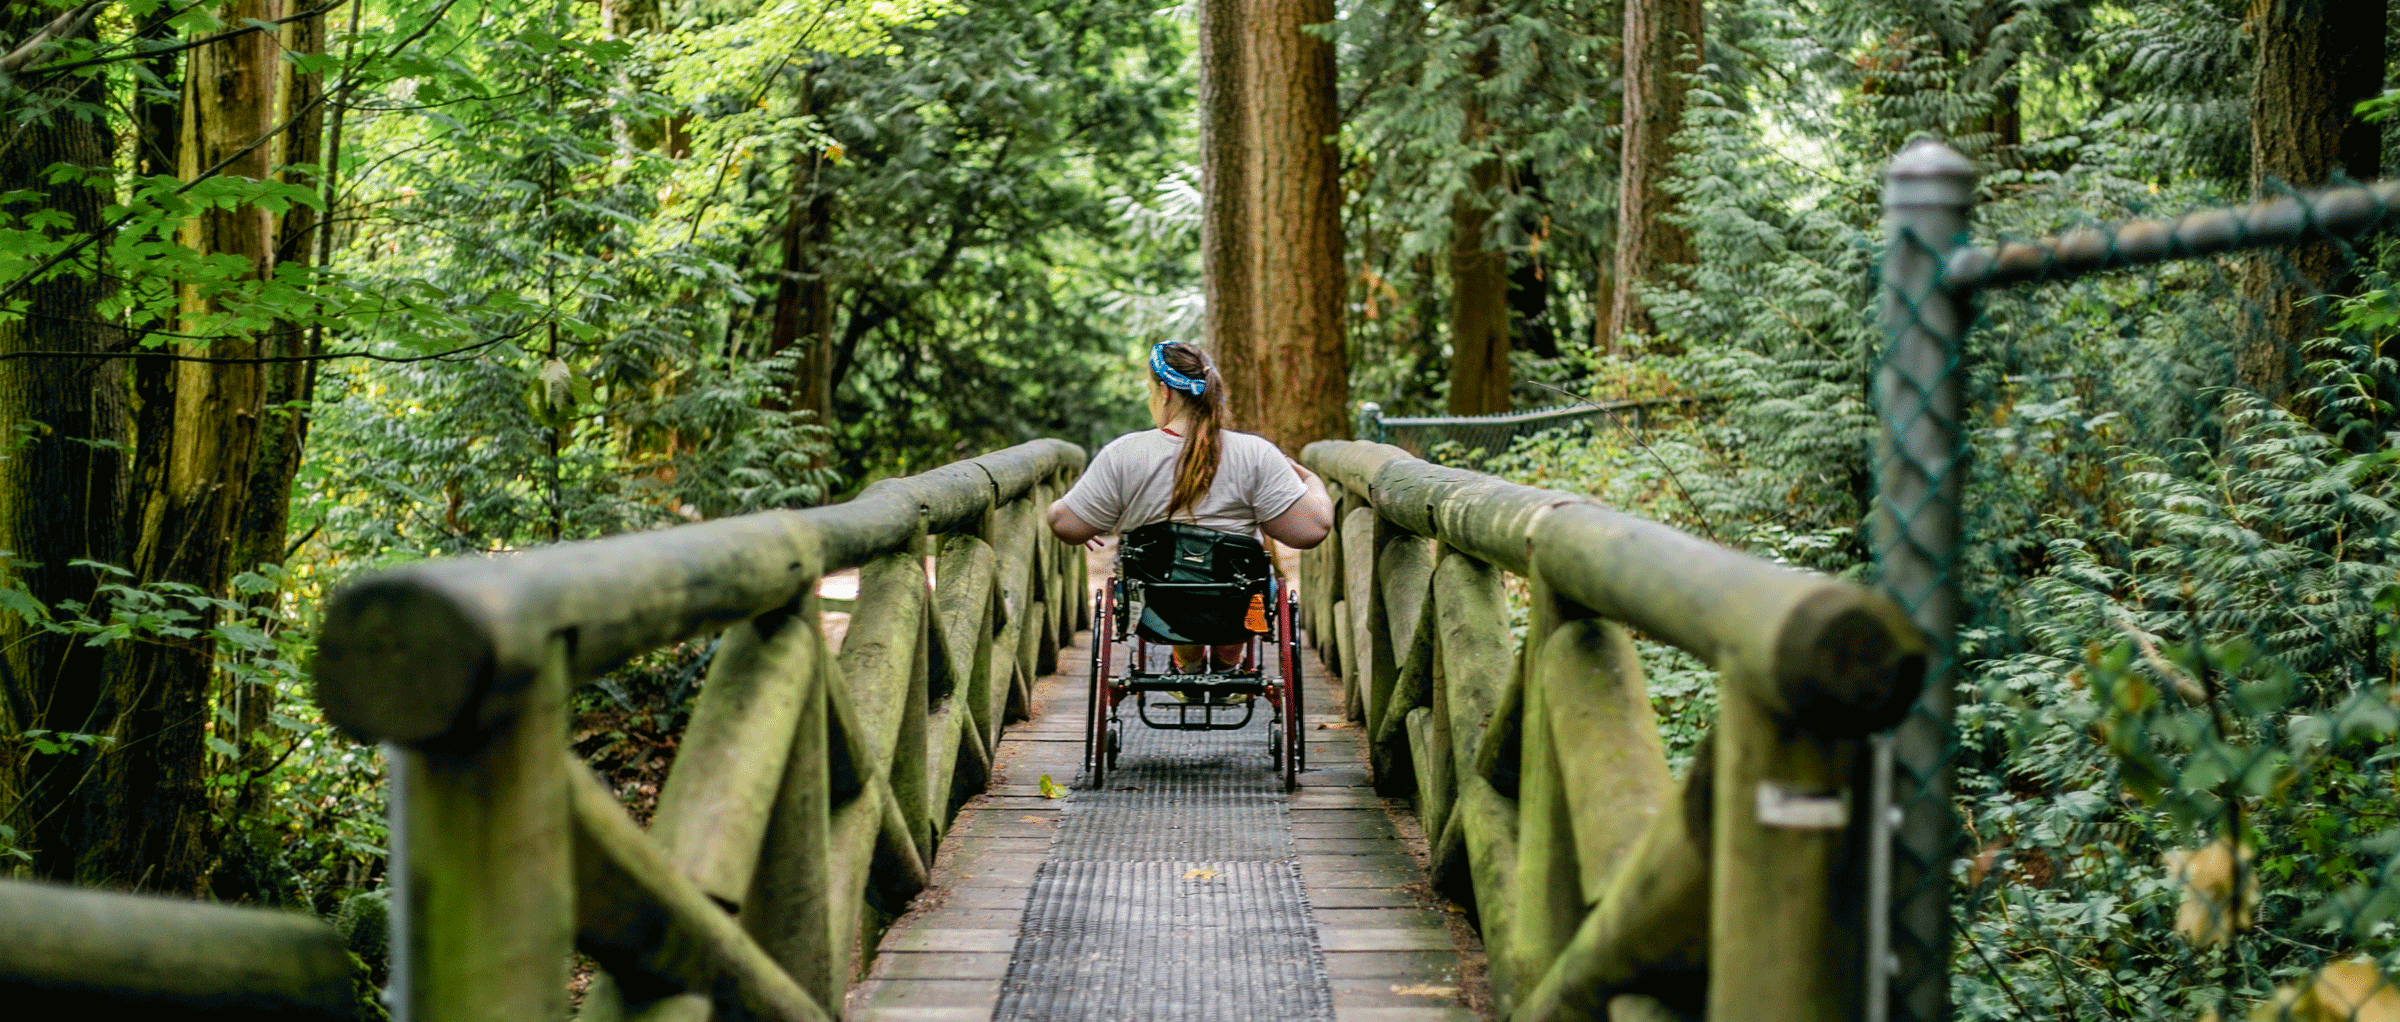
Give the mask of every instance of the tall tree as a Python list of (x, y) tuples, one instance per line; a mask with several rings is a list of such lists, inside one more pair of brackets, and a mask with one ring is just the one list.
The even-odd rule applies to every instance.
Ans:
[(1199, 142), (1202, 198), (1200, 229), (1205, 344), (1226, 377), (1230, 402), (1238, 422), (1253, 424), (1262, 389), (1257, 378), (1257, 244), (1251, 199), (1256, 185), (1251, 172), (1253, 122), (1250, 75), (1245, 60), (1246, 0), (1197, 0)]
[[(2379, 176), (2380, 131), (2354, 114), (2355, 105), (2381, 91), (2385, 58), (2386, 5), (2362, 0), (2256, 0), (2250, 11), (2257, 43), (2250, 107), (2252, 192), (2261, 196), (2271, 186), (2305, 187), (2321, 184), (2337, 171), (2362, 182)], [(2260, 319), (2245, 333), (2235, 366), (2238, 383), (2278, 401), (2289, 391), (2291, 371), (2301, 345), (2316, 335), (2323, 313), (2323, 294), (2344, 289), (2350, 276), (2339, 246), (2321, 242), (2295, 246), (2282, 253), (2252, 258), (2245, 269), (2245, 296)]]
[[(290, 536), (292, 485), (301, 465), (316, 388), (318, 363), (307, 358), (322, 351), (322, 331), (290, 318), (274, 322), (258, 340), (260, 354), (288, 360), (260, 366), (263, 387), (258, 450), (233, 534), (229, 570), (240, 571), (285, 563)], [(323, 53), (326, 35), (322, 13), (282, 25), (282, 59), (275, 112), (280, 113), (282, 130), (271, 146), (284, 183), (323, 193), (324, 78), (306, 59)], [(270, 272), (288, 284), (306, 287), (303, 275), (316, 263), (323, 225), (313, 206), (294, 204), (276, 220)], [(262, 676), (236, 690), (234, 702), (241, 768), (263, 771), (270, 761), (268, 747), (250, 739), (267, 728), (274, 694)], [(253, 606), (283, 598), (281, 591), (270, 589), (251, 596)], [(243, 794), (254, 798), (262, 786), (244, 785)], [(249, 807), (237, 806), (236, 817)]]
[(1260, 262), (1273, 270), (1257, 274), (1257, 373), (1262, 385), (1271, 379), (1273, 400), (1264, 400), (1254, 428), (1293, 455), (1312, 440), (1349, 436), (1348, 368), (1344, 337), (1345, 273), (1341, 216), (1342, 192), (1335, 138), (1339, 128), (1334, 50), (1310, 28), (1333, 23), (1333, 0), (1254, 0), (1255, 17), (1247, 37), (1256, 101), (1257, 207)]
[[(0, 423), (16, 429), (0, 467), (0, 549), (9, 550), (8, 581), (44, 605), (94, 602), (102, 575), (73, 561), (117, 562), (124, 493), (124, 362), (114, 360), (10, 358), (0, 361)], [(37, 87), (0, 83), (0, 97), (15, 111), (0, 132), (0, 180), (32, 194), (16, 203), (0, 204), (0, 224), (17, 227), (39, 212), (52, 218), (37, 230), (47, 244), (63, 245), (100, 231), (111, 196), (105, 187), (83, 177), (53, 175), (53, 169), (105, 172), (114, 163), (113, 134), (93, 114), (106, 103), (106, 80), (94, 74)], [(6, 674), (0, 676), (0, 735), (15, 736), (35, 729), (72, 734), (102, 733), (99, 692), (106, 650), (72, 636), (40, 630), (16, 615), (0, 616)], [(79, 785), (101, 750), (84, 742), (47, 756), (14, 741), (0, 744), (0, 823), (16, 831), (18, 845), (33, 850), (35, 872), (54, 877), (71, 877), (86, 818), (74, 806)], [(51, 351), (80, 355), (122, 349), (125, 335), (99, 311), (111, 291), (110, 277), (74, 261), (21, 288), (22, 315), (0, 317), (0, 353)], [(14, 48), (51, 23), (58, 12), (38, 4), (0, 5), (0, 41)], [(71, 37), (88, 37), (88, 23)]]
[[(774, 310), (767, 351), (770, 357), (797, 348), (794, 372), (780, 407), (809, 414), (811, 423), (822, 426), (830, 421), (833, 341), (833, 296), (826, 249), (832, 225), (833, 195), (821, 182), (826, 153), (815, 145), (798, 145), (792, 153)], [(804, 76), (798, 88), (799, 113), (804, 119), (814, 113), (819, 100), (813, 78)]]
[[(1449, 268), (1452, 288), (1449, 323), (1452, 357), (1447, 409), (1452, 415), (1481, 415), (1507, 411), (1510, 406), (1509, 279), (1506, 254), (1490, 244), (1491, 196), (1500, 183), (1501, 163), (1490, 151), (1492, 128), (1484, 114), (1478, 90), (1496, 71), (1497, 43), (1487, 38), (1467, 63), (1460, 144), (1472, 155), (1465, 185), (1451, 200)], [(1489, 32), (1489, 0), (1473, 0), (1462, 13), (1471, 35)]]
[(1671, 137), (1681, 127), (1688, 84), (1686, 76), (1695, 72), (1704, 35), (1702, 0), (1624, 0), (1623, 43), (1623, 124), (1619, 215), (1610, 321), (1604, 335), (1613, 350), (1627, 333), (1648, 333), (1653, 325), (1637, 294), (1660, 283), (1662, 267), (1691, 264), (1695, 255), (1688, 230), (1665, 219), (1677, 206), (1664, 186), (1675, 151)]
[[(199, 634), (175, 645), (140, 643), (123, 646), (110, 669), (104, 711), (113, 721), (118, 747), (82, 794), (90, 837), (80, 851), (77, 873), (86, 881), (196, 892), (210, 867), (209, 808), (204, 781), (213, 659), (207, 631), (215, 612), (202, 609)], [(135, 371), (136, 437), (130, 568), (139, 582), (187, 585), (209, 595), (228, 592), (254, 470), (258, 468), (269, 380), (261, 364), (140, 359)], [(249, 31), (220, 37), (188, 52), (178, 173), (189, 182), (214, 169), (223, 179), (270, 181), (278, 89), (283, 69), (277, 32)], [(269, 348), (272, 326), (245, 322), (229, 296), (273, 275), (277, 244), (275, 217), (260, 205), (239, 203), (201, 208), (187, 221), (179, 243), (222, 268), (223, 278), (202, 277), (183, 286), (181, 333), (210, 337), (203, 354), (215, 359), (255, 359)], [(280, 0), (233, 0), (217, 12), (225, 25), (275, 21), (285, 13)]]

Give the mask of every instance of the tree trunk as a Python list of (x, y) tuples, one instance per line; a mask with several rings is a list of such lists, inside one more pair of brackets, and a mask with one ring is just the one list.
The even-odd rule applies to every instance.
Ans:
[[(209, 726), (213, 613), (194, 623), (204, 634), (177, 642), (137, 642), (113, 656), (105, 707), (119, 740), (82, 803), (93, 837), (81, 851), (77, 872), (81, 881), (188, 893), (200, 891), (210, 865), (205, 733)], [(266, 375), (260, 365), (145, 361), (137, 369), (136, 506), (131, 568), (142, 583), (181, 583), (214, 595), (225, 595), (259, 451)], [(271, 166), (272, 147), (258, 144), (274, 126), (280, 42), (275, 33), (251, 32), (195, 48), (188, 53), (180, 169), (187, 180), (223, 162), (222, 176), (265, 179)], [(255, 207), (204, 210), (186, 224), (180, 243), (203, 256), (231, 255), (249, 263), (259, 279), (272, 275), (276, 238), (272, 215)], [(279, 0), (236, 0), (221, 13), (228, 24), (275, 19), (284, 14)], [(202, 333), (219, 300), (189, 287), (181, 301), (185, 333)], [(204, 353), (221, 358), (257, 356), (264, 344), (238, 335), (211, 340)]]
[[(2322, 184), (2337, 170), (2360, 182), (2379, 176), (2379, 130), (2351, 113), (2357, 103), (2379, 93), (2383, 76), (2385, 16), (2384, 5), (2356, 0), (2259, 0), (2251, 7), (2257, 50), (2250, 116), (2252, 139), (2251, 181), (2254, 194), (2263, 198), (2271, 186), (2303, 188)], [(2245, 296), (2257, 319), (2245, 331), (2235, 365), (2238, 384), (2279, 402), (2287, 396), (2301, 345), (2319, 335), (2325, 307), (2323, 296), (2349, 288), (2353, 274), (2336, 244), (2312, 242), (2260, 254), (2245, 265)]]
[(1487, 159), (1470, 173), (1470, 190), (1479, 195), (1454, 195), (1451, 214), (1452, 244), (1449, 256), (1452, 292), (1449, 321), (1452, 355), (1447, 411), (1453, 415), (1481, 415), (1507, 412), (1510, 406), (1508, 274), (1505, 255), (1488, 247), (1483, 239), (1491, 217), (1479, 194), (1498, 183), (1498, 162)]
[[(771, 357), (800, 346), (794, 373), (782, 399), (770, 403), (770, 407), (811, 413), (813, 424), (831, 425), (834, 341), (831, 290), (823, 253), (831, 231), (832, 195), (819, 183), (823, 154), (803, 150), (793, 155), (776, 296), (767, 354)], [(804, 79), (800, 89), (800, 112), (803, 117), (817, 107), (812, 83)]]
[[(264, 389), (259, 448), (234, 536), (229, 570), (238, 572), (285, 563), (290, 539), (291, 488), (302, 461), (312, 408), (317, 362), (274, 363), (260, 367)], [(324, 126), (322, 73), (304, 73), (295, 62), (283, 61), (278, 123), (291, 122), (276, 145), (276, 163), (288, 166), (323, 163)], [(270, 750), (252, 741), (268, 724), (274, 693), (267, 685), (250, 685), (234, 693), (239, 768), (262, 771), (272, 759)], [(294, 203), (281, 218), (271, 265), (301, 270), (313, 264), (322, 223), (315, 209)], [(262, 354), (283, 357), (312, 355), (321, 350), (321, 335), (296, 322), (276, 322), (259, 344)], [(284, 25), (282, 47), (294, 57), (322, 54), (326, 34), (322, 15)], [(286, 170), (285, 182), (323, 192), (321, 174)], [(244, 804), (233, 807), (236, 818), (247, 814), (263, 785), (243, 786)], [(278, 591), (254, 594), (245, 602), (264, 608), (282, 597)]]
[[(1487, 156), (1469, 169), (1467, 187), (1452, 198), (1450, 261), (1452, 292), (1449, 322), (1452, 356), (1447, 412), (1453, 415), (1483, 415), (1508, 411), (1510, 406), (1509, 319), (1506, 255), (1491, 248), (1486, 237), (1491, 217), (1489, 193), (1501, 183), (1499, 160)], [(1463, 104), (1462, 147), (1478, 151), (1487, 146), (1490, 128), (1474, 90), (1492, 76), (1497, 55), (1494, 43), (1485, 45), (1468, 63), (1466, 77), (1470, 91)], [(1489, 17), (1489, 2), (1473, 2), (1461, 13), (1470, 26), (1478, 26)]]
[(1227, 382), (1228, 398), (1237, 422), (1255, 425), (1261, 407), (1257, 363), (1256, 283), (1253, 275), (1256, 243), (1251, 201), (1255, 190), (1251, 174), (1253, 124), (1250, 75), (1245, 60), (1245, 0), (1197, 0), (1196, 13), (1199, 54), (1198, 94), (1202, 191), (1201, 242), (1204, 304), (1204, 343)]
[(1333, 48), (1325, 40), (1302, 32), (1303, 26), (1329, 24), (1336, 14), (1332, 0), (1257, 0), (1248, 56), (1254, 68), (1258, 204), (1253, 213), (1259, 229), (1256, 266), (1270, 259), (1274, 272), (1257, 274), (1257, 386), (1274, 396), (1257, 419), (1257, 430), (1293, 456), (1309, 441), (1349, 437), (1350, 424), (1344, 327), (1345, 281), (1338, 158), (1333, 139), (1339, 128)]
[(1681, 126), (1688, 87), (1683, 76), (1695, 71), (1704, 30), (1701, 0), (1629, 0), (1624, 4), (1623, 125), (1619, 216), (1610, 324), (1604, 334), (1613, 353), (1628, 333), (1649, 334), (1653, 326), (1637, 295), (1661, 284), (1661, 267), (1691, 264), (1694, 254), (1688, 231), (1664, 219), (1677, 205), (1663, 187), (1676, 149), (1669, 143)]
[[(123, 559), (116, 542), (123, 513), (124, 363), (120, 361), (20, 358), (0, 360), (0, 429), (8, 429), (9, 449), (0, 463), (0, 548), (14, 553), (7, 580), (46, 605), (94, 601), (100, 573), (69, 565), (78, 558), (114, 563)], [(15, 736), (30, 728), (87, 735), (107, 730), (99, 715), (105, 651), (76, 639), (26, 628), (15, 615), (0, 615), (0, 735)], [(104, 169), (113, 165), (112, 137), (97, 120), (58, 113), (11, 127), (16, 135), (0, 148), (0, 180), (36, 191), (38, 199), (8, 207), (15, 217), (43, 209), (66, 215), (68, 222), (44, 232), (53, 239), (85, 236), (100, 231), (111, 194), (78, 181), (51, 184), (43, 170), (56, 165)], [(35, 873), (69, 879), (84, 835), (74, 801), (96, 749), (43, 757), (14, 741), (0, 746), (0, 821), (17, 830), (17, 843), (35, 854)], [(110, 278), (73, 266), (21, 292), (26, 302), (23, 318), (0, 323), (0, 353), (32, 350), (90, 352), (121, 349), (123, 332), (104, 321), (98, 307), (111, 291)], [(0, 9), (0, 39), (22, 40), (57, 14), (34, 4)], [(95, 76), (58, 99), (97, 106), (106, 102), (106, 83)]]

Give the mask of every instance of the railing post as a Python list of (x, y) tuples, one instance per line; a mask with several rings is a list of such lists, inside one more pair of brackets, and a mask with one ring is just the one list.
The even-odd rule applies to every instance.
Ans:
[(1378, 443), (1386, 442), (1384, 428), (1382, 424), (1382, 411), (1379, 404), (1374, 402), (1363, 402), (1360, 406), (1358, 435), (1361, 440)]
[(1872, 386), (1880, 428), (1876, 449), (1877, 492), (1874, 539), (1880, 584), (1934, 643), (1920, 704), (1876, 747), (1875, 786), (1885, 795), (1872, 816), (1875, 869), (1870, 884), (1866, 1020), (1928, 1022), (1948, 1017), (1949, 863), (1956, 850), (1958, 826), (1951, 804), (1950, 762), (1954, 751), (1954, 635), (1962, 611), (1956, 568), (1961, 534), (1963, 337), (1971, 322), (1970, 294), (1955, 293), (1943, 283), (1943, 269), (1966, 232), (1976, 183), (1972, 163), (1939, 142), (1919, 141), (1897, 157), (1887, 170), (1884, 201), (1886, 235), (1880, 319), (1886, 346)]
[(1858, 1018), (1861, 1008), (1861, 872), (1852, 827), (1857, 798), (1852, 786), (1868, 742), (1817, 734), (1778, 714), (1755, 694), (1762, 685), (1738, 675), (1753, 668), (1723, 664), (1718, 719), (1713, 734), (1714, 775), (1709, 925), (1708, 1016), (1713, 1022), (1748, 1020), (1838, 1021)]
[(445, 1022), (563, 1018), (567, 1009), (568, 958), (573, 939), (573, 885), (564, 749), (572, 637), (550, 637), (533, 683), (518, 694), (514, 716), (491, 733), (469, 737), (448, 736), (420, 745), (386, 745), (392, 768), (391, 815), (396, 891), (393, 997), (400, 1022)]

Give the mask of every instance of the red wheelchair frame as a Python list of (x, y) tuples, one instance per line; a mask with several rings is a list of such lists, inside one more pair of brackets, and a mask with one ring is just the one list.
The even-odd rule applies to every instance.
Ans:
[[(1090, 690), (1082, 763), (1091, 788), (1102, 787), (1122, 748), (1120, 705), (1129, 694), (1135, 698), (1135, 714), (1146, 727), (1165, 730), (1232, 730), (1248, 725), (1260, 699), (1272, 709), (1268, 754), (1287, 791), (1296, 789), (1305, 759), (1296, 595), (1273, 573), (1266, 582), (1267, 628), (1250, 633), (1241, 662), (1229, 670), (1195, 674), (1149, 671), (1155, 643), (1139, 633), (1142, 591), (1162, 584), (1130, 582), (1119, 574), (1110, 576), (1094, 595)], [(1192, 699), (1156, 703), (1161, 715), (1153, 718), (1150, 694), (1180, 693)], [(1262, 656), (1271, 642), (1275, 650), (1274, 675), (1270, 677)], [(1246, 694), (1250, 700), (1233, 701), (1223, 697)]]

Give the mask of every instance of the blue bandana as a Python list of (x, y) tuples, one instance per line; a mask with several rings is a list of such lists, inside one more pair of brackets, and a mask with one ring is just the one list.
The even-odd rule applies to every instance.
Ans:
[(1169, 366), (1164, 357), (1167, 344), (1163, 342), (1154, 346), (1150, 356), (1150, 366), (1158, 379), (1168, 387), (1197, 396), (1205, 393), (1206, 381), (1185, 376)]

